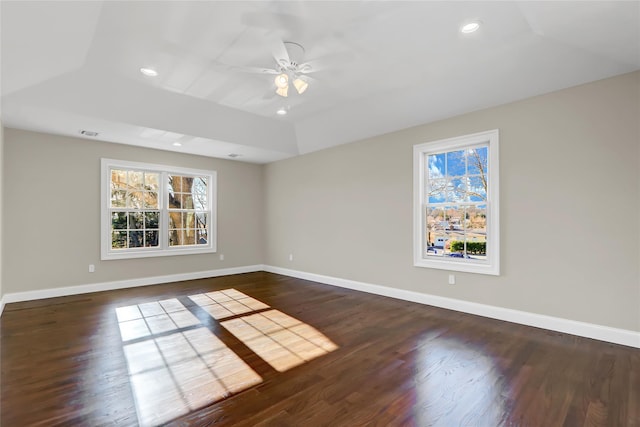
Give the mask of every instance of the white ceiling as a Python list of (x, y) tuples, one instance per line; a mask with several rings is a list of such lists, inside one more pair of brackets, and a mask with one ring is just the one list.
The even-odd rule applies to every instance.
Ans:
[[(577, 2), (541, 1), (464, 2), (404, 1), (194, 1), (126, 1), (1, 1), (1, 67), (2, 119), (4, 126), (79, 137), (82, 129), (97, 131), (99, 140), (219, 157), (240, 154), (237, 160), (265, 163), (388, 132), (640, 69), (640, 1)], [(305, 94), (282, 98), (274, 94), (273, 75), (243, 72), (240, 67), (274, 67), (273, 52), (283, 40), (301, 43), (306, 49), (304, 60), (316, 60), (314, 78)], [(480, 30), (470, 35), (460, 34), (460, 26), (473, 18), (482, 21)], [(138, 71), (142, 67), (154, 67), (160, 75), (146, 78)], [(282, 117), (274, 114), (279, 107), (289, 107), (289, 114)]]

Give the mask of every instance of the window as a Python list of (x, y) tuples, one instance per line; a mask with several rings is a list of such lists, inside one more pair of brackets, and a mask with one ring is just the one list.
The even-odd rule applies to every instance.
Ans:
[(102, 260), (214, 252), (216, 248), (215, 239), (215, 204), (216, 172), (206, 171), (107, 159), (102, 159)]
[(499, 275), (499, 204), (498, 181), (498, 130), (420, 144), (414, 146), (414, 266)]

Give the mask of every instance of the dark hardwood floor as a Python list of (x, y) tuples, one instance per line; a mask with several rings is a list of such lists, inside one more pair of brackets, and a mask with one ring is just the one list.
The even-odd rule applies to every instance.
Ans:
[(261, 272), (224, 277), (12, 304), (7, 305), (1, 319), (1, 426), (26, 426), (174, 425), (267, 426), (640, 426), (640, 350), (315, 283)]

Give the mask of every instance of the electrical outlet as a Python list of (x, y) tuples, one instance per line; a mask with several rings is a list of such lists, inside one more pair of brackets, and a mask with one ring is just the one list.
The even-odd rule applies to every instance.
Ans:
[(448, 279), (449, 286), (450, 285), (455, 285), (456, 281), (455, 279), (455, 275), (453, 274), (449, 274)]
[(289, 261), (293, 261), (293, 254), (289, 254)]
[(220, 254), (219, 257), (220, 261), (224, 261), (224, 254)]
[(88, 270), (90, 273), (94, 273), (95, 271), (95, 266), (94, 264), (90, 264), (88, 268)]

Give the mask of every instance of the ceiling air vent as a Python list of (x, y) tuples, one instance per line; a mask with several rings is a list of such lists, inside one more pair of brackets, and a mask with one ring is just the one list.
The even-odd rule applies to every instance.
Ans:
[(95, 137), (98, 136), (98, 132), (85, 130), (81, 130), (80, 133), (83, 135), (91, 137)]
[(242, 156), (239, 154), (235, 153), (232, 153), (228, 154), (228, 157), (232, 158), (236, 158)]

